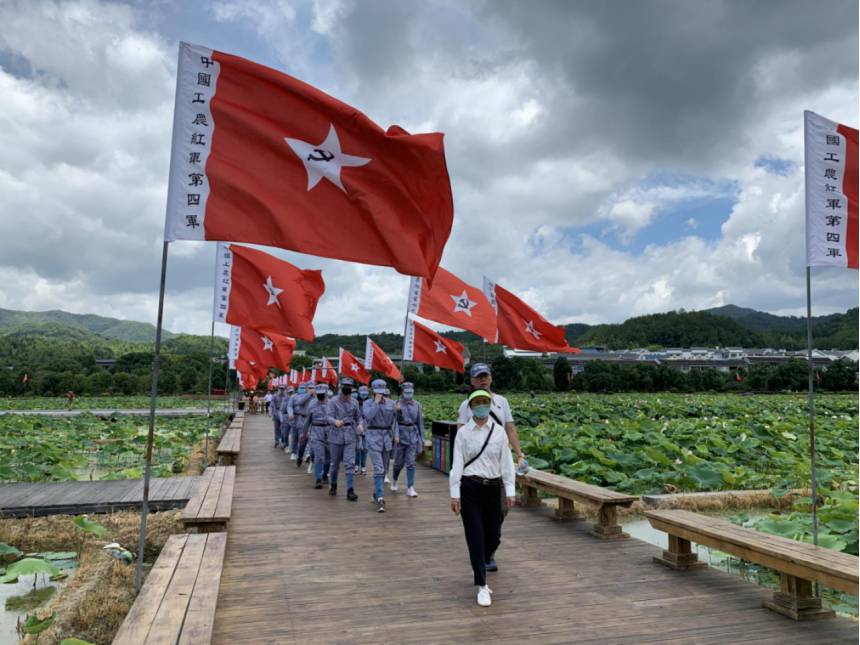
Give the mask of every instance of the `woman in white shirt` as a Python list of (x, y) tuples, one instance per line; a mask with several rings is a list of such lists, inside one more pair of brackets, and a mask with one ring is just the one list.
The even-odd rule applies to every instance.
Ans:
[(492, 592), (486, 584), (486, 564), (499, 545), (502, 519), (501, 496), (500, 488), (504, 486), (506, 502), (509, 509), (515, 502), (515, 469), (505, 428), (489, 418), (492, 400), (491, 392), (479, 389), (472, 392), (467, 399), (473, 416), (457, 433), (454, 444), (452, 467), (449, 476), (451, 503), (453, 512), (461, 517), (474, 575), (474, 584), (478, 586), (477, 603), (482, 606), (490, 606)]

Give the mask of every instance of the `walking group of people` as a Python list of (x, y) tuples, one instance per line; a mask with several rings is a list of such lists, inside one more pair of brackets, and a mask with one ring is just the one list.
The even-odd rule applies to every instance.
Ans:
[[(391, 491), (397, 492), (399, 475), (405, 467), (407, 475), (407, 497), (418, 497), (415, 487), (415, 465), (417, 456), (423, 451), (424, 421), (421, 405), (414, 397), (414, 384), (406, 382), (401, 385), (399, 400), (392, 400), (386, 382), (381, 379), (374, 380), (369, 388), (363, 385), (356, 389), (353, 379), (341, 378), (337, 393), (331, 392), (327, 383), (302, 384), (297, 387), (282, 387), (273, 395), (270, 407), (274, 423), (275, 447), (283, 448), (298, 467), (308, 462), (308, 473), (314, 475), (316, 490), (329, 485), (329, 495), (337, 496), (339, 473), (342, 464), (347, 487), (346, 497), (350, 502), (359, 500), (354, 488), (354, 475), (367, 473), (367, 457), (370, 456), (373, 480), (373, 500), (379, 513), (385, 512), (384, 485), (389, 482)], [(393, 459), (393, 476), (387, 476)]]
[[(366, 460), (370, 454), (373, 480), (373, 498), (377, 512), (385, 512), (384, 485), (389, 482), (391, 491), (397, 492), (399, 475), (405, 467), (407, 474), (407, 496), (415, 498), (415, 462), (424, 447), (424, 419), (421, 404), (414, 398), (415, 390), (411, 382), (401, 384), (399, 400), (392, 400), (385, 380), (378, 379), (356, 389), (352, 379), (342, 378), (335, 394), (323, 383), (281, 388), (272, 397), (270, 407), (274, 423), (275, 447), (283, 448), (299, 468), (307, 461), (309, 474), (314, 474), (316, 490), (329, 484), (329, 494), (336, 497), (341, 463), (345, 474), (348, 501), (357, 501), (354, 485), (354, 474), (366, 474)], [(528, 469), (507, 399), (491, 391), (492, 377), (488, 364), (478, 363), (470, 368), (471, 392), (460, 406), (449, 483), (452, 510), (462, 520), (479, 606), (490, 606), (492, 592), (487, 583), (487, 573), (498, 571), (495, 554), (501, 540), (501, 527), (507, 512), (515, 504), (515, 475)], [(516, 453), (518, 464), (516, 468), (510, 450)], [(387, 477), (393, 456), (393, 474)]]

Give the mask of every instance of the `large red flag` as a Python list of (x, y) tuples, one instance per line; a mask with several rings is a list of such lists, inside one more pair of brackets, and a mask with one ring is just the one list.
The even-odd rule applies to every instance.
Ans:
[(284, 370), (289, 369), (296, 343), (294, 339), (287, 336), (270, 332), (262, 332), (246, 327), (242, 327), (238, 347), (237, 358), (253, 362), (262, 367), (272, 367)]
[(858, 269), (858, 180), (858, 130), (832, 121), (807, 110), (804, 115), (805, 149), (806, 247), (807, 253), (807, 266), (833, 266)]
[(493, 302), (498, 314), (498, 342), (510, 348), (546, 352), (580, 353), (579, 349), (570, 347), (566, 341), (564, 328), (550, 323), (527, 304), (499, 285), (484, 277), (484, 288), (488, 298)]
[(402, 273), (433, 278), (452, 227), (453, 201), (445, 159), (442, 133), (412, 135), (396, 125), (385, 131), (356, 109), (288, 75), (235, 56), (194, 45), (180, 43), (165, 239), (238, 241), (268, 245), (331, 258), (393, 267)]
[(365, 384), (369, 383), (371, 379), (371, 375), (369, 371), (365, 369), (364, 365), (350, 352), (342, 348), (339, 348), (339, 371), (342, 377), (347, 377), (351, 378), (355, 381)]
[(257, 249), (237, 245), (217, 244), (215, 293), (213, 320), (308, 340), (314, 340), (313, 318), (318, 301), (326, 288), (319, 270), (304, 270)]
[(260, 379), (267, 377), (267, 371), (265, 367), (256, 364), (256, 362), (243, 359), (236, 359), (235, 364), (235, 369), (244, 373), (247, 375), (252, 375)]
[(365, 355), (365, 369), (369, 371), (376, 371), (398, 381), (403, 381), (402, 375), (391, 359), (387, 355), (374, 341), (367, 337)]
[(464, 371), (465, 360), (463, 355), (464, 346), (458, 342), (445, 338), (433, 330), (409, 318), (407, 322), (403, 354), (405, 360), (414, 361), (462, 372)]
[(489, 342), (496, 342), (496, 313), (487, 297), (480, 289), (467, 284), (440, 266), (433, 281), (432, 288), (423, 278), (412, 278), (410, 285), (408, 312), (426, 319), (454, 327), (471, 331)]
[(318, 381), (327, 383), (332, 389), (336, 389), (338, 382), (337, 371), (326, 357), (323, 357), (320, 364)]

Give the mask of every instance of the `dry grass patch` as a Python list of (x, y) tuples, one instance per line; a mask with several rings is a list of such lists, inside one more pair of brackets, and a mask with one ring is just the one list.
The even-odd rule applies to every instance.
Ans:
[[(97, 644), (110, 643), (134, 601), (135, 564), (128, 565), (114, 559), (101, 549), (104, 544), (115, 541), (132, 551), (136, 552), (140, 520), (140, 513), (125, 512), (89, 517), (104, 526), (109, 531), (104, 538), (84, 533), (73, 524), (71, 516), (57, 516), (0, 520), (0, 541), (15, 545), (24, 552), (80, 549), (80, 566), (68, 583), (46, 607), (37, 610), (36, 614), (41, 618), (57, 612), (58, 616), (54, 624), (41, 634), (28, 636), (23, 642), (27, 644), (52, 645), (72, 636)], [(148, 514), (145, 553), (146, 563), (152, 563), (171, 534), (183, 532), (178, 511)], [(150, 568), (144, 567), (144, 576)]]

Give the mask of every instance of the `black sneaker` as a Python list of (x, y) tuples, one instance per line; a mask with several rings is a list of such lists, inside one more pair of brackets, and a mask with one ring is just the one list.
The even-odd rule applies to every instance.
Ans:
[(328, 484), (330, 480), (328, 475), (324, 475), (323, 474), (322, 481), (324, 484)]
[(314, 488), (317, 489), (322, 489), (323, 487), (321, 480), (317, 479)]
[(485, 568), (486, 572), (496, 572), (498, 571), (498, 567), (496, 562), (494, 558), (490, 558), (490, 560), (485, 564)]
[(379, 498), (377, 502), (377, 512), (380, 513), (384, 513), (385, 511), (385, 501), (383, 498)]
[(296, 461), (296, 467), (299, 468), (302, 466), (303, 460), (302, 458), (297, 458)]
[(337, 487), (333, 485), (333, 486), (330, 487), (329, 494), (331, 496), (336, 496), (337, 494)]
[(349, 488), (347, 494), (347, 498), (349, 501), (353, 501), (353, 502), (358, 500), (358, 497), (354, 492), (353, 488)]

